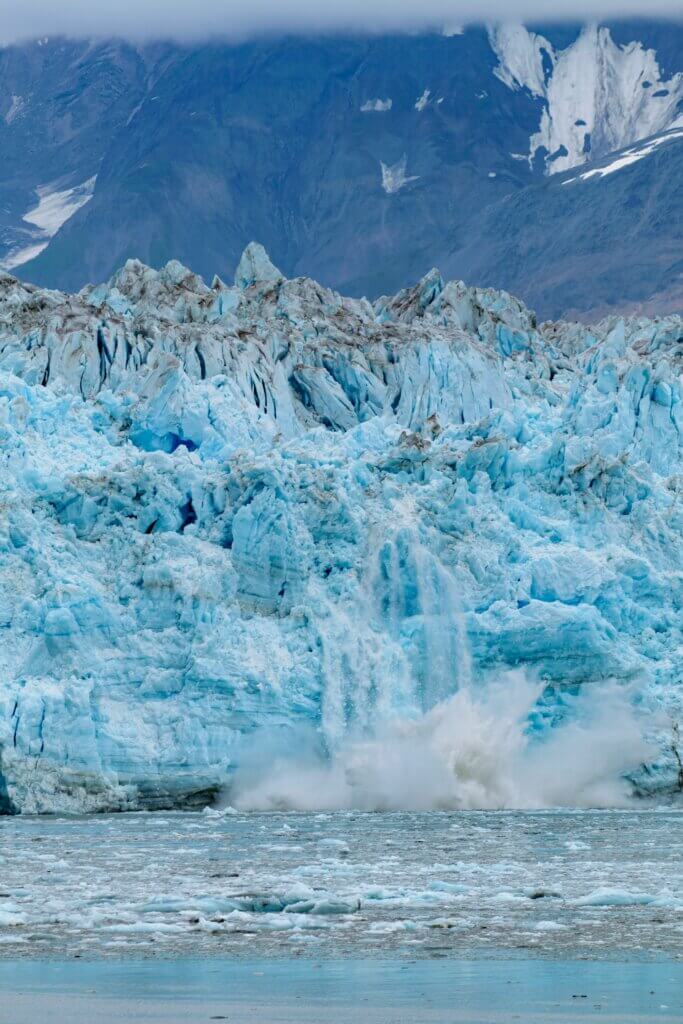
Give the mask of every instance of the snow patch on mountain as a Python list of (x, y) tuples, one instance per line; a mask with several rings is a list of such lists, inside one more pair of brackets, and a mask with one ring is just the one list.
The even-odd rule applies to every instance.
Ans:
[(419, 176), (411, 176), (407, 175), (407, 156), (405, 153), (398, 162), (392, 165), (388, 165), (381, 161), (382, 188), (389, 195), (395, 194), (410, 182), (418, 180)]
[(4, 120), (7, 125), (11, 125), (21, 114), (25, 106), (25, 101), (22, 96), (12, 94), (11, 99), (11, 103), (9, 109), (5, 115)]
[(365, 101), (360, 108), (362, 112), (386, 112), (392, 109), (392, 98), (382, 99), (375, 99)]
[(489, 40), (499, 62), (494, 71), (495, 76), (511, 89), (526, 88), (533, 96), (544, 97), (546, 93), (546, 84), (544, 66), (544, 55), (548, 54), (548, 59), (552, 60), (553, 48), (544, 37), (528, 30), (525, 26), (518, 24), (502, 24), (489, 28)]
[(22, 265), (39, 255), (49, 244), (49, 240), (38, 242), (34, 242), (11, 249), (0, 266), (0, 269), (10, 270)]
[(427, 107), (430, 101), (431, 90), (426, 88), (421, 95), (416, 101), (414, 105), (415, 109), (421, 112)]
[(562, 172), (666, 130), (683, 124), (680, 108), (683, 101), (683, 74), (677, 73), (668, 80), (662, 78), (655, 51), (636, 41), (623, 46), (615, 43), (608, 28), (592, 25), (584, 27), (577, 39), (564, 50), (555, 51), (547, 39), (519, 25), (494, 28), (489, 31), (489, 39), (499, 62), (494, 74), (512, 89), (524, 88), (544, 102), (538, 131), (530, 137), (529, 160), (531, 164), (542, 153), (547, 174)]
[(39, 202), (22, 216), (23, 222), (39, 230), (29, 233), (30, 241), (25, 245), (14, 248), (5, 258), (2, 265), (7, 269), (12, 269), (21, 265), (38, 255), (47, 247), (51, 239), (61, 227), (69, 219), (92, 198), (96, 181), (96, 175), (82, 183), (67, 189), (59, 190), (50, 185), (40, 186), (35, 190)]
[(563, 181), (562, 184), (567, 185), (577, 181), (583, 181), (595, 178), (601, 178), (620, 170), (637, 162), (648, 156), (661, 146), (671, 141), (683, 138), (683, 128), (672, 130), (652, 139), (640, 146), (631, 148), (623, 152), (615, 159), (604, 165)]
[(56, 190), (50, 186), (42, 186), (37, 188), (38, 204), (24, 215), (23, 220), (39, 228), (51, 238), (69, 218), (92, 198), (96, 180), (96, 175), (81, 184), (65, 190)]

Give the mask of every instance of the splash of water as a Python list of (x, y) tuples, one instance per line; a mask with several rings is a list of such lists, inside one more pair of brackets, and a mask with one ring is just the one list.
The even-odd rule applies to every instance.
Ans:
[(298, 756), (266, 756), (269, 768), (246, 777), (238, 774), (230, 800), (241, 809), (329, 810), (334, 809), (386, 810), (474, 809), (625, 806), (630, 800), (630, 788), (623, 774), (652, 754), (624, 694), (617, 687), (604, 689), (599, 699), (577, 700), (572, 719), (540, 739), (527, 729), (528, 716), (541, 692), (519, 673), (510, 673), (477, 694), (471, 688), (461, 690), (415, 719), (398, 718), (379, 724), (373, 738), (347, 739), (328, 759), (321, 755), (310, 737), (298, 737)]
[(228, 799), (238, 808), (316, 810), (342, 809), (391, 810), (537, 808), (559, 806), (618, 806), (629, 801), (629, 787), (623, 775), (651, 755), (626, 693), (616, 686), (591, 689), (590, 698), (577, 698), (562, 724), (540, 737), (529, 728), (529, 717), (545, 687), (511, 671), (488, 685), (474, 684), (458, 582), (427, 547), (404, 517), (391, 537), (377, 545), (377, 554), (351, 606), (321, 602), (321, 637), (324, 684), (321, 726), (274, 738), (261, 731), (236, 776)]

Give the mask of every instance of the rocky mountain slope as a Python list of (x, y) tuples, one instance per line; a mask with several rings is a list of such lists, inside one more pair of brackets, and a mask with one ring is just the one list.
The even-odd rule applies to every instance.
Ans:
[(453, 28), (417, 35), (269, 39), (236, 44), (133, 46), (121, 41), (40, 40), (0, 50), (0, 265), (44, 286), (73, 289), (107, 278), (131, 256), (158, 267), (174, 256), (200, 274), (228, 273), (251, 238), (260, 240), (288, 275), (307, 274), (347, 294), (375, 296), (406, 286), (437, 263), (447, 276), (513, 290), (545, 316), (681, 308), (680, 136), (608, 176), (566, 189), (559, 182), (602, 163), (612, 154), (680, 128), (683, 81), (681, 25), (651, 21), (592, 26)]

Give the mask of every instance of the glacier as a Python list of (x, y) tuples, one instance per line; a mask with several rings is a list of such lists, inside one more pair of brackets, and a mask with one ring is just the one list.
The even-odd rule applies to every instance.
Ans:
[[(228, 789), (242, 765), (313, 739), (327, 760), (352, 737), (365, 741), (393, 723), (422, 722), (462, 694), (517, 692), (520, 676), (533, 693), (523, 715), (525, 732), (540, 748), (577, 712), (618, 691), (640, 717), (649, 746), (631, 745), (617, 766), (635, 793), (672, 793), (682, 786), (677, 731), (683, 708), (682, 317), (607, 319), (596, 325), (543, 322), (508, 293), (445, 282), (435, 269), (414, 286), (375, 302), (345, 298), (307, 278), (284, 279), (260, 245), (249, 245), (230, 285), (215, 277), (210, 285), (175, 261), (157, 271), (131, 259), (109, 282), (66, 295), (0, 275), (0, 801), (4, 811), (69, 812), (204, 805)], [(569, 752), (562, 774), (580, 776), (600, 737)], [(499, 743), (490, 698), (482, 732)]]

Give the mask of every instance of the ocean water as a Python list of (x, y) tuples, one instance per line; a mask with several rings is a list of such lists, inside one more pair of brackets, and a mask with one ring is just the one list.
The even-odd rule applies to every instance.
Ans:
[(132, 960), (0, 962), (1, 1018), (4, 1024), (36, 1024), (37, 1020), (74, 1024), (198, 1024), (216, 1019), (242, 1024), (511, 1024), (654, 1024), (679, 1024), (683, 1019), (683, 965), (650, 961), (630, 963), (541, 960), (415, 960), (199, 959)]
[(0, 957), (10, 960), (241, 958), (401, 960), (471, 959), (683, 961), (683, 812), (670, 809), (617, 811), (366, 813), (245, 813), (229, 810), (198, 813), (145, 813), (67, 818), (25, 816), (0, 819)]

